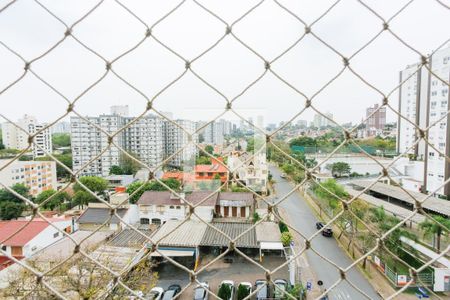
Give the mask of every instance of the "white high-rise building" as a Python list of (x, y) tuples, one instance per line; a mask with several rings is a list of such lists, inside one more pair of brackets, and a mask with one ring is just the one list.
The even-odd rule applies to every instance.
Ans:
[(52, 142), (49, 128), (42, 130), (48, 124), (42, 124), (38, 123), (36, 118), (32, 116), (26, 115), (17, 121), (17, 125), (9, 122), (2, 124), (2, 133), (3, 143), (6, 148), (22, 150), (28, 148), (28, 136), (40, 132), (35, 137), (31, 147), (34, 158), (44, 156), (52, 152)]
[(127, 105), (115, 105), (110, 107), (110, 111), (111, 115), (118, 115), (124, 117), (128, 117), (129, 115), (129, 106)]
[(176, 153), (183, 148), (183, 150), (172, 158), (169, 163), (170, 165), (177, 166), (182, 166), (186, 162), (190, 161), (195, 158), (195, 156), (197, 153), (197, 149), (194, 144), (194, 143), (198, 143), (198, 136), (196, 135), (193, 136), (192, 143), (189, 143), (189, 136), (187, 132), (194, 133), (196, 129), (196, 123), (192, 121), (188, 120), (183, 120), (179, 119), (173, 121), (178, 125), (185, 129), (184, 130), (172, 123), (167, 121), (164, 122), (164, 133), (165, 153), (166, 157)]
[[(332, 126), (335, 124), (329, 120), (333, 120), (333, 115), (330, 113), (326, 113), (325, 116), (319, 115), (321, 114), (316, 114), (314, 115), (313, 126), (319, 128), (325, 127)], [(325, 118), (328, 117), (329, 119)]]
[(59, 122), (57, 123), (51, 127), (51, 134), (66, 134), (70, 133), (70, 122)]
[[(77, 171), (83, 168), (82, 175), (108, 176), (111, 166), (120, 165), (123, 154), (119, 147), (136, 157), (146, 165), (152, 168), (157, 166), (167, 158), (187, 144), (189, 139), (188, 134), (161, 117), (153, 115), (147, 115), (135, 121), (133, 117), (124, 117), (117, 114), (101, 115), (97, 117), (86, 117), (93, 125), (78, 117), (71, 117), (71, 137), (73, 161), (73, 170)], [(191, 145), (172, 159), (169, 163), (174, 166), (182, 166), (183, 162), (192, 158), (196, 153), (195, 145)], [(187, 120), (176, 120), (175, 122), (190, 132), (195, 132), (195, 123)], [(108, 136), (101, 131), (109, 133), (116, 132), (125, 126), (124, 130), (112, 139), (117, 146), (108, 147)], [(193, 142), (199, 142), (195, 137)]]
[[(413, 65), (400, 72), (400, 82), (405, 81), (400, 92), (399, 105), (401, 114), (423, 129), (433, 124), (428, 132), (428, 137), (429, 143), (433, 144), (433, 148), (424, 142), (422, 142), (411, 150), (406, 150), (413, 145), (418, 136), (414, 126), (399, 116), (398, 125), (398, 131), (397, 150), (402, 153), (407, 152), (411, 154), (416, 154), (418, 159), (423, 158), (425, 162), (424, 179), (424, 187), (427, 192), (442, 196), (450, 197), (450, 185), (447, 184), (443, 187), (444, 182), (450, 177), (450, 163), (444, 158), (450, 156), (450, 132), (449, 127), (450, 117), (448, 113), (450, 109), (450, 100), (448, 83), (444, 83), (435, 76), (429, 72), (423, 67), (417, 74), (413, 74), (417, 69), (417, 65)], [(432, 72), (444, 80), (449, 80), (450, 76), (450, 45), (446, 48), (436, 51), (430, 59), (430, 65)]]
[(219, 122), (212, 122), (206, 126), (203, 132), (204, 137), (204, 141), (206, 144), (221, 145), (224, 143), (224, 133), (223, 124)]

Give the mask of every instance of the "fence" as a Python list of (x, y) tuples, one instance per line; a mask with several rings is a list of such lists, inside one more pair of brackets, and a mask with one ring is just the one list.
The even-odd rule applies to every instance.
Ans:
[[(174, 4), (164, 1), (164, 9), (158, 6), (140, 9), (125, 1), (97, 1), (85, 10), (66, 16), (74, 7), (55, 7), (48, 1), (4, 0), (0, 7), (0, 21), (7, 19), (8, 26), (3, 26), (0, 44), (9, 68), (1, 73), (8, 75), (0, 87), (0, 97), (3, 108), (0, 114), (4, 121), (15, 126), (23, 137), (24, 146), (18, 155), (1, 166), (1, 172), (32, 150), (42, 151), (69, 174), (71, 181), (41, 203), (36, 202), (2, 182), (4, 190), (10, 193), (23, 206), (28, 217), (21, 227), (7, 233), (0, 242), (2, 255), (23, 268), (11, 282), (8, 297), (43, 299), (69, 299), (73, 298), (94, 299), (134, 297), (140, 299), (146, 298), (136, 287), (143, 275), (135, 276), (128, 269), (116, 270), (116, 265), (109, 260), (94, 259), (89, 251), (83, 248), (86, 239), (76, 240), (65, 230), (57, 227), (44, 213), (44, 207), (76, 183), (91, 199), (103, 203), (108, 209), (109, 216), (93, 231), (92, 235), (108, 226), (114, 220), (146, 239), (151, 247), (140, 260), (143, 264), (154, 256), (162, 257), (178, 269), (184, 271), (190, 282), (180, 292), (185, 293), (201, 283), (199, 278), (206, 273), (207, 268), (219, 262), (232, 251), (253, 266), (257, 266), (267, 282), (273, 285), (275, 273), (304, 253), (314, 253), (334, 267), (339, 278), (316, 296), (321, 298), (340, 288), (343, 281), (356, 298), (372, 299), (373, 295), (345, 276), (348, 272), (377, 251), (383, 250), (402, 261), (384, 245), (391, 235), (417, 213), (424, 215), (437, 227), (448, 230), (443, 221), (434, 218), (421, 209), (428, 198), (415, 199), (415, 209), (399, 223), (380, 235), (350, 210), (357, 196), (347, 199), (334, 195), (345, 209), (326, 222), (329, 226), (345, 213), (357, 219), (376, 242), (371, 248), (351, 264), (343, 267), (328, 259), (310, 243), (320, 235), (321, 229), (309, 236), (294, 224), (286, 224), (306, 241), (301, 251), (275, 269), (268, 269), (235, 246), (238, 240), (270, 217), (282, 222), (272, 209), (289, 201), (289, 197), (299, 188), (312, 183), (319, 184), (312, 175), (320, 165), (309, 168), (293, 157), (288, 149), (280, 147), (275, 138), (278, 132), (307, 111), (317, 114), (342, 131), (345, 140), (328, 153), (328, 159), (346, 147), (353, 153), (357, 152), (377, 162), (373, 149), (361, 147), (352, 137), (358, 126), (347, 130), (328, 116), (318, 99), (330, 85), (337, 84), (343, 73), (347, 72), (373, 94), (373, 102), (380, 102), (380, 106), (364, 119), (364, 124), (383, 108), (410, 125), (416, 136), (403, 155), (422, 142), (445, 162), (450, 163), (450, 155), (430, 139), (429, 133), (450, 115), (446, 108), (439, 118), (423, 125), (402, 114), (395, 106), (393, 96), (413, 75), (425, 72), (440, 86), (448, 91), (448, 77), (443, 76), (432, 67), (432, 56), (446, 44), (446, 39), (429, 54), (417, 49), (412, 40), (397, 35), (395, 21), (402, 16), (416, 22), (417, 18), (407, 16), (406, 11), (417, 1), (411, 0), (403, 3), (390, 13), (391, 17), (383, 17), (374, 6), (363, 1), (354, 1), (355, 5), (379, 23), (378, 30), (353, 52), (345, 54), (330, 39), (337, 34), (325, 35), (317, 27), (332, 15), (343, 1), (338, 0), (323, 8), (315, 20), (307, 21), (290, 5), (277, 0), (256, 2), (235, 14), (231, 21), (222, 16), (222, 9), (212, 8), (210, 2), (182, 0)], [(268, 147), (304, 170), (305, 178), (290, 191), (272, 202), (244, 185), (232, 175), (230, 181), (251, 193), (259, 203), (265, 203), (268, 215), (237, 236), (232, 237), (215, 227), (213, 223), (205, 221), (195, 208), (208, 200), (210, 195), (226, 188), (226, 182), (199, 201), (191, 203), (184, 194), (154, 175), (190, 145), (212, 160), (214, 155), (202, 150), (195, 137), (208, 126), (221, 118), (227, 112), (265, 137)], [(118, 208), (128, 200), (118, 204), (109, 203), (80, 180), (84, 170), (90, 171), (93, 164), (118, 152), (148, 171), (145, 183), (156, 182), (182, 200), (188, 208), (184, 219), (166, 235), (157, 240), (126, 221)], [(381, 39), (385, 35), (417, 56), (418, 63), (411, 74), (388, 92), (383, 92), (354, 65), (364, 51)], [(208, 228), (223, 236), (229, 243), (224, 252), (205, 265), (195, 270), (187, 267), (157, 248), (163, 239), (172, 235), (191, 219), (195, 219)], [(131, 128), (150, 113), (156, 115), (186, 135), (186, 143), (169, 156), (153, 165), (149, 164), (144, 157), (136, 157), (120, 143), (122, 133)], [(24, 228), (38, 218), (72, 241), (74, 246), (70, 256), (45, 269), (18, 258), (5, 250), (11, 238), (20, 237)], [(276, 62), (285, 59), (292, 64), (296, 59), (288, 56), (294, 47), (301, 47), (308, 37), (326, 49), (342, 64), (331, 78), (323, 78), (316, 91), (306, 93), (277, 71)], [(74, 170), (65, 164), (45, 146), (40, 138), (45, 131), (69, 116), (76, 117), (97, 133), (101, 140), (88, 160)], [(264, 80), (269, 76), (295, 96), (296, 101), (283, 109), (296, 113), (276, 129), (268, 133), (259, 123), (247, 120), (238, 109), (243, 98), (258, 85), (265, 85)], [(292, 42), (282, 43), (284, 48), (272, 59), (238, 33), (238, 28), (260, 11), (265, 3), (272, 5), (272, 12), (291, 18), (298, 28), (303, 28)], [(221, 100), (220, 111), (192, 133), (166, 114), (159, 100), (177, 88), (181, 89), (181, 95), (190, 90), (204, 88)], [(220, 86), (221, 78), (213, 80), (213, 74), (201, 74), (196, 68), (209, 55), (219, 55), (221, 59), (230, 58), (230, 53), (218, 54), (214, 52), (223, 41), (231, 41), (249, 55), (238, 62), (240, 71), (246, 71), (246, 63), (252, 59), (262, 68), (233, 97), (227, 96)], [(144, 107), (136, 117), (107, 129), (79, 112), (83, 105), (89, 109), (91, 104), (83, 100), (113, 77), (117, 84), (108, 82), (106, 90), (111, 91), (107, 98), (117, 97), (120, 85), (133, 92), (132, 105), (140, 101)], [(14, 98), (12, 91), (27, 92), (20, 84), (32, 79), (41, 88), (48, 90), (54, 99), (46, 109), (63, 111), (45, 125), (32, 131), (13, 120), (5, 108), (23, 111), (37, 109), (44, 99), (33, 99), (34, 108), (17, 100), (36, 96), (21, 95)], [(201, 15), (222, 29), (218, 37), (211, 41), (191, 40), (191, 35), (174, 37), (192, 47), (201, 42), (204, 47), (195, 55), (187, 55), (172, 45), (168, 37), (197, 19)], [(120, 65), (134, 69), (151, 60), (153, 69), (162, 66), (161, 75), (169, 62), (179, 67), (179, 73), (164, 77), (168, 81), (150, 91), (140, 82), (145, 76), (128, 79), (121, 74)], [(69, 81), (69, 92), (54, 84), (63, 68), (63, 62), (71, 61), (70, 71), (77, 71), (78, 57), (71, 60), (72, 52), (65, 48), (69, 43), (86, 51), (91, 58), (88, 70), (83, 70), (81, 79), (93, 80), (82, 85), (77, 80)], [(156, 43), (164, 55), (154, 59), (146, 52), (145, 57), (132, 63), (126, 61), (148, 42)], [(94, 34), (87, 43), (81, 32), (91, 30), (91, 21), (97, 18), (107, 27), (105, 32)], [(14, 29), (23, 26), (33, 31), (23, 40), (10, 42)], [(113, 42), (108, 49), (98, 50), (91, 44), (107, 35)], [(450, 251), (447, 246), (440, 255), (417, 268), (410, 266), (411, 272), (419, 273)], [(138, 24), (139, 29), (122, 32), (119, 14), (125, 15), (128, 23)], [(399, 296), (414, 283), (410, 279), (403, 287), (383, 297), (390, 299)], [(434, 0), (429, 2), (445, 13), (448, 19), (449, 6), (445, 1)], [(250, 33), (258, 31), (264, 25), (276, 26), (269, 15), (268, 21), (256, 26), (251, 24)], [(165, 11), (149, 23), (146, 13), (153, 13), (158, 8)], [(62, 51), (61, 61), (48, 66), (47, 60)], [(55, 37), (45, 33), (46, 26), (57, 28), (59, 35)], [(42, 69), (52, 68), (53, 80), (41, 75)], [(390, 177), (389, 168), (379, 164), (383, 171), (379, 178)], [(450, 178), (444, 178), (432, 193), (449, 184)], [(40, 54), (30, 57), (28, 50), (36, 45)], [(188, 5), (199, 13), (187, 15), (183, 9)], [(189, 75), (194, 83), (184, 88), (181, 84)], [(171, 25), (169, 21), (181, 17), (183, 24)], [(146, 185), (142, 185), (129, 196), (134, 198)], [(218, 298), (217, 292), (211, 288), (209, 297)], [(37, 24), (28, 25), (36, 17), (42, 18)], [(108, 5), (114, 5), (114, 13), (108, 14)], [(222, 69), (213, 67), (213, 72), (220, 76)], [(234, 170), (218, 162), (232, 174)], [(288, 298), (295, 299), (296, 295), (285, 293)], [(32, 8), (36, 15), (25, 15)], [(253, 156), (266, 148), (255, 149)], [(97, 73), (93, 69), (99, 66), (103, 70)], [(168, 31), (160, 30), (163, 26), (171, 27)], [(352, 104), (343, 99), (343, 106)], [(165, 99), (174, 107), (180, 106)], [(256, 106), (258, 101), (255, 97), (252, 102)], [(31, 43), (42, 39), (38, 45)], [(269, 43), (277, 46), (277, 40)], [(259, 291), (253, 290), (251, 297)], [(67, 283), (76, 285), (68, 288)], [(108, 31), (114, 25), (115, 30)]]

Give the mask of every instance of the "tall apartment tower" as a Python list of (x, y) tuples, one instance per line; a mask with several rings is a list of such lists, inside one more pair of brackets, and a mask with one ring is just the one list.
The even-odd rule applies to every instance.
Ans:
[(366, 109), (366, 118), (368, 118), (366, 122), (366, 128), (367, 136), (372, 136), (376, 135), (379, 131), (384, 129), (386, 122), (386, 107), (381, 107), (380, 109), (378, 104), (376, 104), (372, 107), (370, 107)]
[(31, 148), (32, 152), (34, 158), (38, 157), (42, 157), (52, 152), (52, 141), (49, 127), (40, 132), (39, 131), (43, 129), (47, 124), (38, 123), (36, 118), (32, 116), (26, 115), (17, 121), (17, 125), (13, 123), (2, 123), (2, 131), (3, 143), (6, 148), (22, 150), (28, 148), (28, 136), (39, 132), (34, 138), (34, 142)]
[(224, 130), (223, 123), (219, 122), (212, 122), (206, 126), (203, 132), (204, 138), (204, 142), (208, 144), (221, 145), (224, 143)]
[(423, 68), (417, 74), (413, 74), (419, 66), (413, 65), (400, 72), (400, 82), (405, 81), (400, 91), (399, 105), (401, 114), (409, 120), (423, 129), (431, 126), (428, 132), (428, 140), (434, 147), (422, 142), (412, 150), (408, 150), (418, 138), (418, 134), (413, 125), (399, 117), (398, 124), (398, 131), (397, 150), (402, 153), (406, 152), (417, 155), (418, 159), (424, 158), (425, 163), (424, 180), (425, 190), (439, 196), (450, 197), (450, 184), (443, 185), (450, 176), (450, 163), (445, 159), (445, 155), (450, 158), (450, 117), (448, 113), (450, 109), (450, 100), (448, 83), (450, 79), (450, 46), (435, 52), (430, 59), (430, 66), (433, 73), (447, 82), (445, 83)]
[[(179, 167), (185, 163), (194, 159), (197, 153), (197, 149), (193, 143), (189, 143), (189, 136), (187, 132), (194, 133), (196, 129), (196, 123), (189, 120), (184, 120), (178, 119), (173, 121), (178, 125), (170, 123), (172, 122), (164, 121), (164, 134), (165, 158), (166, 158), (180, 151), (177, 155), (173, 156), (171, 160), (167, 163), (170, 165)], [(191, 142), (198, 143), (198, 136), (194, 135)], [(179, 125), (187, 131), (182, 130)], [(183, 150), (179, 150), (183, 148)]]

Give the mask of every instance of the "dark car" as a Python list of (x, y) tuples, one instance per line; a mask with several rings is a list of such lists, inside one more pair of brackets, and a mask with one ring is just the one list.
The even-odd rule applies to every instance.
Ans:
[(326, 228), (322, 231), (322, 235), (326, 237), (331, 237), (333, 236), (333, 232), (331, 228)]
[(176, 284), (169, 286), (167, 290), (164, 292), (162, 300), (169, 300), (174, 298), (181, 290), (181, 286)]
[(321, 222), (316, 222), (316, 228), (319, 230), (324, 227), (324, 224)]

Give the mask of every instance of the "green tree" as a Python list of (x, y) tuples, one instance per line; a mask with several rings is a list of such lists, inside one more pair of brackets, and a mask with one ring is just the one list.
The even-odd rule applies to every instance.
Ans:
[[(141, 166), (138, 162), (126, 155), (122, 153), (120, 159), (120, 166), (123, 172), (123, 174), (132, 175), (136, 174), (138, 170), (139, 170)], [(132, 156), (134, 156), (135, 157), (136, 156), (132, 154)]]
[(295, 146), (312, 147), (317, 146), (317, 141), (313, 138), (305, 136), (304, 136), (293, 139), (290, 143), (290, 147)]
[(259, 221), (260, 219), (261, 221), (261, 218), (259, 214), (257, 214), (259, 213), (255, 211), (253, 214), (253, 218), (252, 219), (253, 223), (255, 223)]
[(218, 296), (220, 299), (227, 300), (231, 297), (231, 287), (229, 285), (225, 284), (221, 284), (218, 291)]
[[(104, 179), (100, 177), (94, 176), (84, 176), (79, 178), (79, 181), (91, 191), (95, 193), (101, 194), (102, 193), (108, 188), (108, 182)], [(85, 188), (78, 183), (76, 183), (73, 188), (74, 192), (82, 191), (86, 191)]]
[(212, 155), (214, 151), (214, 149), (212, 145), (206, 145), (204, 150), (208, 153)]
[(200, 156), (196, 158), (196, 165), (209, 165), (213, 164), (211, 162), (211, 158), (206, 156)]
[[(0, 202), (10, 202), (23, 203), (23, 200), (13, 194), (6, 189), (0, 189)], [(31, 197), (29, 193), (29, 188), (23, 184), (16, 183), (10, 188), (18, 194), (28, 199), (32, 198)]]
[(336, 162), (332, 164), (327, 166), (328, 169), (329, 167), (333, 175), (336, 175), (337, 177), (341, 177), (344, 175), (349, 175), (351, 172), (351, 168), (349, 164), (345, 162)]
[(70, 147), (71, 145), (71, 141), (70, 134), (66, 133), (56, 133), (52, 135), (52, 143), (54, 148), (65, 147)]
[(438, 253), (440, 253), (441, 243), (441, 237), (443, 234), (447, 234), (450, 230), (450, 221), (449, 219), (439, 215), (433, 215), (432, 218), (440, 224), (437, 224), (431, 220), (426, 219), (422, 222), (419, 224), (419, 228), (422, 230), (425, 237), (430, 236), (435, 236), (436, 240), (436, 245), (435, 247)]
[(124, 173), (123, 169), (119, 166), (118, 165), (115, 165), (111, 166), (109, 173), (111, 175), (120, 175), (124, 174)]
[(239, 285), (237, 291), (237, 300), (241, 300), (248, 296), (250, 293), (250, 288), (247, 286), (240, 284)]
[(0, 150), (6, 149), (5, 148), (5, 147), (3, 143), (2, 132), (0, 129)]
[(337, 183), (334, 179), (329, 179), (325, 181), (314, 185), (313, 188), (315, 195), (324, 200), (328, 201), (329, 206), (333, 209), (336, 209), (340, 203), (340, 199), (344, 199), (348, 197), (348, 194), (342, 186)]
[(284, 246), (288, 246), (291, 242), (293, 238), (291, 233), (287, 231), (283, 232), (282, 231), (281, 237), (281, 241)]
[(65, 192), (62, 192), (54, 196), (57, 192), (57, 191), (51, 189), (42, 192), (37, 196), (35, 202), (39, 204), (43, 203), (44, 202), (51, 197), (53, 197), (52, 198), (42, 206), (46, 209), (54, 210), (54, 209), (59, 207), (60, 209), (62, 204), (70, 199), (69, 195)]
[(7, 220), (16, 219), (21, 216), (22, 213), (25, 207), (26, 206), (22, 203), (15, 202), (9, 201), (4, 201), (0, 202), (0, 219)]
[[(137, 181), (127, 186), (127, 193), (131, 195), (130, 200), (132, 204), (136, 203), (145, 191), (153, 190), (156, 191), (163, 191), (168, 189), (162, 185), (162, 184), (156, 181), (152, 181), (145, 184), (139, 181)], [(170, 179), (162, 179), (161, 181), (165, 184), (171, 189), (177, 191), (181, 188), (181, 183), (177, 180), (172, 178)], [(136, 193), (133, 195), (131, 194)]]
[(83, 206), (88, 205), (89, 202), (93, 202), (96, 201), (96, 198), (94, 197), (89, 193), (85, 191), (79, 190), (81, 191), (76, 192), (74, 195), (72, 200), (75, 205), (80, 205), (81, 207), (85, 207)]

